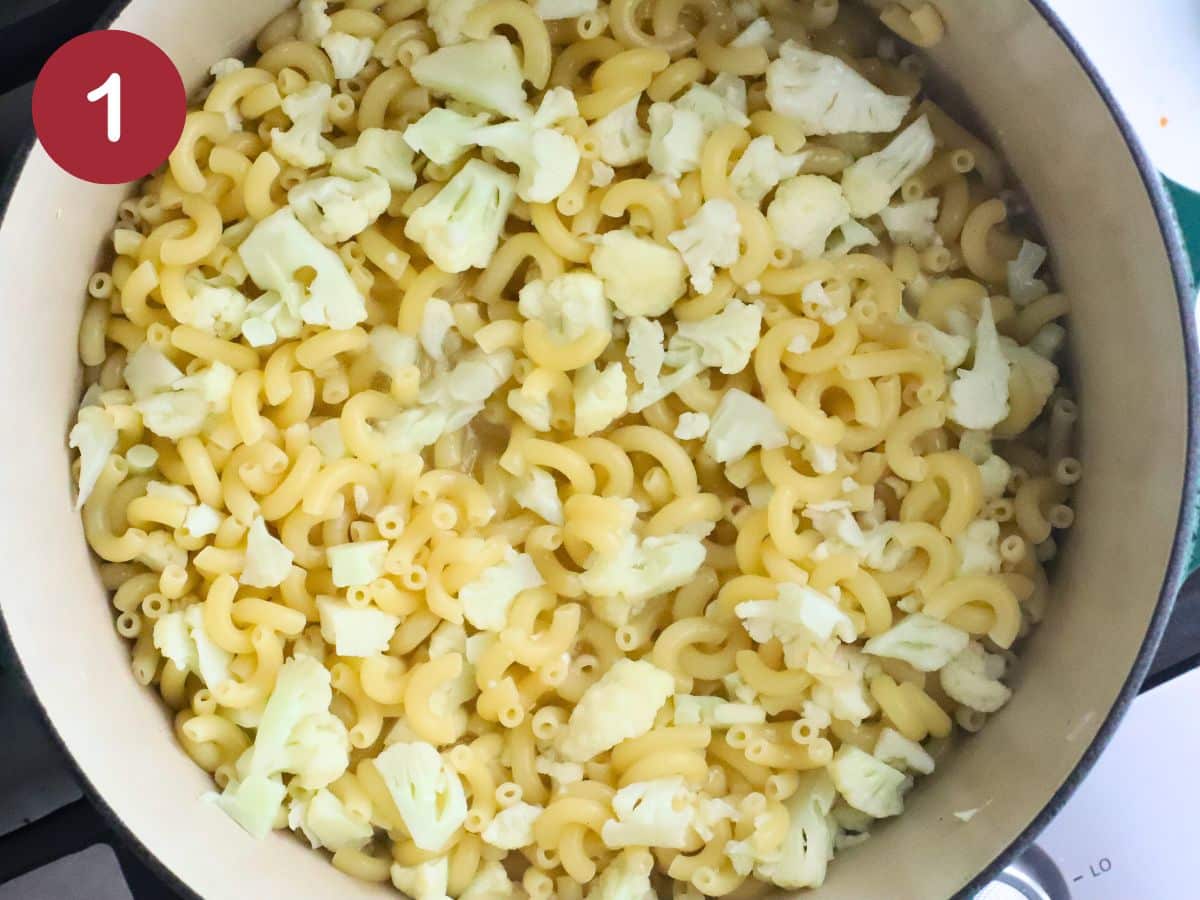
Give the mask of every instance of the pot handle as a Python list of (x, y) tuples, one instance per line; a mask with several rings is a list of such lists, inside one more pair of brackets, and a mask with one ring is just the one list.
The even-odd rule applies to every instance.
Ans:
[(0, 95), (33, 79), (52, 53), (68, 40), (93, 28), (104, 10), (111, 5), (111, 0), (59, 0), (50, 6), (0, 28)]

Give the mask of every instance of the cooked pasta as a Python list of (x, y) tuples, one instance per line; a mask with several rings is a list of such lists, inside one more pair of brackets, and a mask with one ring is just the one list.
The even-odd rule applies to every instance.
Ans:
[(1070, 491), (1083, 475), (1072, 436), (1079, 412), (1055, 365), (1070, 304), (1044, 271), (1046, 252), (1006, 208), (998, 156), (922, 94), (920, 58), (895, 52), (897, 40), (928, 47), (946, 30), (933, 2), (873, 2), (874, 18), (850, 2), (518, 0), (304, 0), (263, 29), (256, 59), (220, 61), (167, 164), (116, 214), (111, 262), (87, 282), (77, 347), (90, 382), (71, 433), (85, 536), (99, 559), (136, 678), (163, 696), (183, 751), (215, 777), (219, 806), (254, 837), (289, 827), (353, 878), (390, 883), (416, 900), (752, 895), (821, 885), (835, 848), (861, 841), (874, 820), (900, 814), (913, 779), (936, 768), (924, 742), (978, 729), (1011, 695), (1003, 680), (1011, 648), (1046, 611), (1048, 562), (1074, 518)]

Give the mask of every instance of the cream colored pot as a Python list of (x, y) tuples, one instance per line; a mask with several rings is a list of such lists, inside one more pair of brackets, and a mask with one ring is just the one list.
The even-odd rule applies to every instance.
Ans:
[[(1101, 750), (1140, 682), (1164, 624), (1185, 561), (1196, 460), (1194, 326), (1183, 258), (1162, 188), (1106, 91), (1039, 0), (939, 0), (949, 37), (934, 53), (936, 64), (963, 90), (1032, 197), (1057, 261), (1058, 276), (1073, 300), (1073, 375), (1082, 408), (1081, 455), (1087, 475), (1078, 492), (1078, 520), (1057, 566), (1055, 600), (1045, 622), (1024, 645), (1015, 698), (980, 735), (966, 740), (912, 796), (905, 816), (882, 825), (870, 841), (840, 856), (820, 897), (931, 900), (950, 896), (991, 876), (1045, 825)], [(389, 889), (356, 883), (284, 833), (256, 843), (214, 806), (198, 801), (212, 783), (177, 747), (159, 698), (135, 683), (73, 506), (65, 436), (78, 400), (80, 377), (75, 338), (87, 281), (125, 189), (83, 184), (59, 170), (36, 144), (3, 188), (9, 203), (0, 231), (0, 265), (6, 326), (0, 334), (0, 420), (3, 424), (0, 530), (1, 609), (17, 652), (51, 724), (97, 798), (177, 883), (206, 898), (351, 898), (386, 895)], [(199, 85), (211, 61), (246, 50), (251, 35), (284, 6), (284, 0), (125, 0), (107, 18), (113, 26), (145, 35), (170, 53), (190, 87)], [(965, 825), (951, 812), (975, 808), (981, 811)]]

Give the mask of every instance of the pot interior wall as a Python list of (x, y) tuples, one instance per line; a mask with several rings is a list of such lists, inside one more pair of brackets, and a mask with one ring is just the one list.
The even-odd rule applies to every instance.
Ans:
[[(1081, 442), (1086, 476), (1078, 496), (1079, 525), (1066, 543), (1047, 620), (1025, 644), (1015, 700), (979, 736), (967, 739), (912, 796), (907, 813), (835, 863), (823, 898), (949, 897), (984, 867), (1026, 827), (1081, 759), (1118, 695), (1145, 636), (1168, 562), (1183, 484), (1187, 409), (1183, 338), (1166, 249), (1137, 169), (1106, 107), (1075, 60), (1026, 0), (941, 0), (949, 36), (934, 58), (959, 83), (1027, 188), (1056, 255), (1057, 274), (1074, 304), (1075, 379), (1083, 411)], [(177, 747), (164, 709), (130, 676), (127, 646), (118, 638), (72, 503), (65, 435), (77, 402), (79, 378), (75, 339), (85, 285), (110, 230), (123, 189), (82, 184), (58, 170), (35, 146), (0, 230), (0, 255), (9, 325), (0, 337), (4, 391), (0, 408), (11, 433), (0, 481), (6, 511), (0, 523), (0, 556), (8, 587), (0, 600), (15, 646), (51, 719), (85, 774), (118, 816), (168, 868), (204, 897), (376, 896), (385, 890), (352, 881), (286, 834), (255, 843), (201, 796), (212, 784)], [(114, 25), (152, 38), (177, 61), (189, 86), (199, 85), (212, 61), (239, 51), (283, 1), (179, 3), (134, 0)], [(980, 813), (964, 825), (952, 813), (976, 808)]]

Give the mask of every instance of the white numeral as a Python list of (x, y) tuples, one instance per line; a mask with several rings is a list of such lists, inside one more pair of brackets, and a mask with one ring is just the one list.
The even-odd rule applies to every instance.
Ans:
[(96, 102), (102, 99), (106, 99), (107, 122), (106, 129), (107, 140), (111, 143), (118, 143), (121, 138), (121, 77), (119, 73), (112, 73), (103, 84), (89, 92), (85, 98), (90, 102)]

